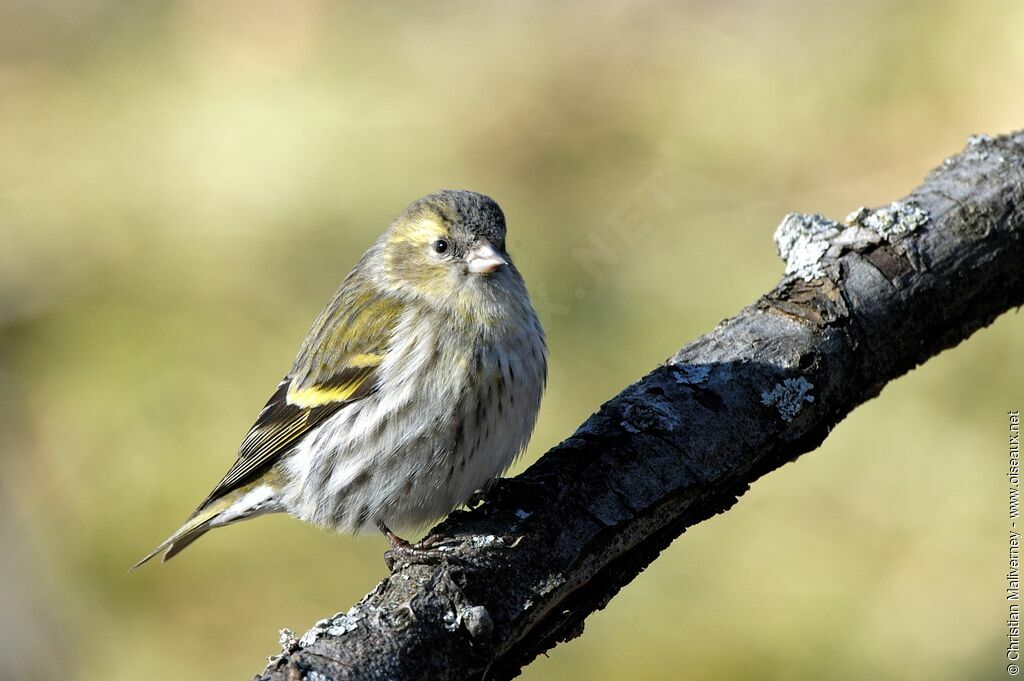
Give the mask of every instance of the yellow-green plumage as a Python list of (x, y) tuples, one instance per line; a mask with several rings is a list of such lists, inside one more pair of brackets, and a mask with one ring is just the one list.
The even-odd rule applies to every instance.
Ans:
[(165, 561), (210, 529), (265, 513), (282, 511), (341, 532), (422, 524), (465, 502), (476, 489), (489, 485), (523, 449), (532, 431), (546, 376), (546, 350), (543, 333), (521, 278), (505, 250), (505, 217), (492, 199), (467, 191), (444, 191), (413, 203), (366, 252), (313, 324), (292, 366), (243, 442), (234, 465), (181, 529), (139, 564), (166, 549)]

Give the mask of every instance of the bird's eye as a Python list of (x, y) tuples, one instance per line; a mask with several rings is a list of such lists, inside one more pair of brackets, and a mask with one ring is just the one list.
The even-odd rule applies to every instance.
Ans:
[(447, 252), (450, 247), (450, 243), (445, 239), (439, 239), (434, 242), (432, 246), (434, 251), (439, 254), (443, 254)]

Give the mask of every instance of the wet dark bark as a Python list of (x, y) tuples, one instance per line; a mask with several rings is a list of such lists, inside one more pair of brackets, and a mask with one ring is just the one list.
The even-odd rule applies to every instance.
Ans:
[(573, 434), (518, 477), (501, 481), (481, 506), (452, 514), (434, 532), (452, 539), (442, 563), (402, 565), (348, 612), (320, 622), (298, 642), (286, 639), (284, 653), (264, 671), (262, 679), (509, 679), (539, 654), (582, 633), (585, 617), (603, 606), (688, 527), (730, 508), (754, 480), (816, 447), (854, 407), (878, 394), (885, 384), (993, 321), (1000, 314), (1024, 302), (1024, 132), (997, 138), (972, 138), (965, 150), (936, 169), (909, 196), (890, 206), (854, 214), (841, 224), (816, 216), (787, 215), (775, 236), (790, 273), (773, 290), (673, 356), (604, 405)]

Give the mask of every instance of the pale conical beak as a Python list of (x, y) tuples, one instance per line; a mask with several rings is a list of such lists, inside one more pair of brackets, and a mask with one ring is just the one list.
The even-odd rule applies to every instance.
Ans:
[(466, 260), (469, 271), (476, 274), (490, 274), (502, 265), (507, 265), (508, 261), (496, 252), (491, 244), (487, 240), (482, 240), (467, 253)]

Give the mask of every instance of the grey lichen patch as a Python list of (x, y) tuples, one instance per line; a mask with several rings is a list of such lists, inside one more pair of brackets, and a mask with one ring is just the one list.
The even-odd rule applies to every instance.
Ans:
[(853, 226), (862, 225), (864, 219), (871, 214), (871, 209), (864, 206), (862, 206), (857, 209), (846, 216), (845, 221), (847, 225)]
[(266, 674), (284, 658), (296, 650), (299, 646), (299, 641), (292, 630), (285, 628), (280, 630), (279, 635), (279, 644), (282, 652), (267, 657), (267, 665), (262, 674)]
[(623, 410), (620, 425), (623, 429), (632, 434), (644, 432), (653, 433), (671, 433), (679, 426), (679, 416), (673, 408), (663, 400), (651, 394), (646, 394), (627, 405)]
[[(986, 133), (969, 135), (967, 139), (967, 148), (959, 155), (946, 158), (943, 163), (947, 167), (952, 167), (956, 165), (959, 160), (974, 161), (984, 161), (988, 159), (990, 154), (990, 150), (997, 148), (997, 144), (996, 140)], [(996, 161), (1001, 164), (1005, 162), (1005, 158), (1001, 155), (996, 155)]]
[(686, 385), (699, 385), (704, 383), (709, 379), (711, 368), (706, 365), (681, 365), (672, 371), (672, 376), (677, 384)]
[(287, 628), (280, 630), (279, 640), (279, 644), (282, 650), (286, 652), (290, 652), (296, 648), (298, 644), (298, 640), (293, 631)]
[(332, 681), (331, 678), (326, 675), (316, 671), (310, 671), (303, 677), (303, 681)]
[(860, 225), (873, 231), (889, 242), (897, 238), (915, 231), (928, 222), (929, 216), (927, 212), (909, 200), (904, 202), (898, 201), (872, 211), (863, 207), (852, 213), (846, 218), (846, 222), (852, 226)]
[(326, 629), (327, 634), (335, 637), (344, 635), (357, 628), (358, 622), (364, 618), (364, 614), (360, 612), (356, 606), (353, 606), (347, 613), (335, 615), (330, 621)]
[[(361, 603), (354, 606), (346, 613), (338, 613), (332, 617), (319, 620), (292, 645), (302, 648), (311, 647), (322, 635), (328, 635), (336, 637), (345, 635), (356, 628), (359, 621), (363, 619), (365, 615), (360, 608)], [(282, 630), (282, 640), (284, 640), (286, 630)], [(295, 635), (288, 632), (293, 640)]]
[(318, 624), (306, 631), (298, 641), (298, 647), (303, 648), (308, 647), (314, 644), (320, 636), (326, 632), (326, 627), (322, 626), (318, 622)]
[(769, 391), (762, 391), (761, 400), (763, 404), (775, 407), (783, 421), (790, 422), (799, 414), (805, 403), (813, 403), (814, 397), (811, 393), (814, 385), (803, 377), (789, 378), (777, 384)]
[(819, 215), (788, 214), (776, 230), (774, 238), (781, 256), (786, 262), (785, 275), (809, 281), (827, 276), (826, 264), (849, 250), (859, 249), (884, 241), (894, 242), (898, 238), (915, 231), (928, 222), (929, 214), (911, 201), (898, 202), (873, 210), (862, 207), (848, 215), (843, 225)]
[(780, 256), (786, 263), (785, 274), (799, 277), (806, 280), (824, 277), (826, 274), (822, 260), (829, 248), (831, 240), (840, 233), (840, 226), (835, 222), (817, 214), (810, 215), (791, 213), (785, 216), (774, 233), (774, 239)]
[(983, 161), (988, 160), (994, 151), (995, 155), (993, 158), (997, 163), (1002, 164), (1006, 162), (1006, 158), (1000, 153), (999, 141), (987, 134), (983, 134), (969, 135), (967, 149), (962, 154), (967, 160), (976, 161)]
[(491, 546), (497, 544), (504, 544), (503, 538), (494, 536), (492, 533), (487, 535), (475, 535), (470, 538), (469, 542), (472, 547), (477, 548), (481, 548)]

